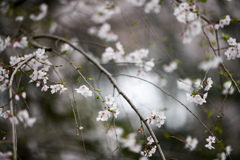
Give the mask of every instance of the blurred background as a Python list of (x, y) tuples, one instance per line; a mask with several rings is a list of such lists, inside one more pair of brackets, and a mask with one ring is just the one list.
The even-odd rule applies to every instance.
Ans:
[[(185, 107), (162, 91), (162, 89), (183, 103), (211, 129), (214, 123), (216, 124), (213, 131), (225, 147), (229, 144), (232, 148), (231, 159), (240, 159), (240, 123), (239, 94), (236, 89), (224, 102), (225, 95), (222, 94), (222, 84), (229, 79), (221, 68), (209, 69), (206, 76), (212, 78), (214, 85), (208, 93), (207, 102), (200, 106), (186, 100), (186, 92), (191, 94), (193, 87), (189, 85), (189, 91), (179, 88), (177, 80), (188, 78), (193, 81), (197, 78), (203, 80), (206, 73), (199, 69), (198, 65), (205, 60), (214, 58), (214, 55), (203, 33), (195, 37), (190, 44), (183, 44), (181, 35), (186, 28), (185, 24), (178, 22), (173, 14), (175, 8), (179, 3), (172, 1), (163, 1), (159, 13), (145, 13), (144, 6), (135, 6), (129, 1), (109, 1), (109, 6), (117, 10), (106, 22), (112, 26), (110, 32), (115, 34), (119, 37), (114, 41), (108, 41), (98, 37), (94, 31), (102, 26), (99, 16), (95, 21), (93, 17), (107, 2), (99, 0), (50, 0), (46, 1), (40, 0), (10, 0), (1, 2), (0, 31), (1, 39), (10, 36), (13, 42), (18, 40), (23, 36), (22, 29), (31, 35), (47, 34), (63, 36), (102, 64), (102, 55), (107, 47), (115, 47), (115, 42), (121, 42), (125, 51), (125, 55), (142, 48), (149, 49), (149, 54), (146, 60), (153, 58), (155, 66), (151, 71), (143, 73), (140, 67), (134, 64), (111, 61), (102, 65), (113, 75), (122, 90), (137, 107), (140, 113), (147, 118), (152, 110), (164, 111), (167, 118), (165, 124), (160, 128), (152, 126), (167, 159), (192, 159), (197, 160), (217, 158), (217, 154), (223, 152), (220, 147), (215, 146), (215, 150), (210, 150), (205, 147), (206, 138), (210, 135), (203, 126)], [(101, 95), (104, 97), (110, 94), (114, 95), (120, 111), (117, 119), (112, 120), (112, 116), (107, 122), (95, 121), (99, 111), (103, 110), (103, 105), (95, 96), (86, 98), (75, 92), (75, 88), (79, 88), (80, 85), (87, 84), (82, 80), (79, 84), (77, 80), (79, 76), (69, 63), (50, 52), (47, 52), (50, 61), (57, 67), (50, 68), (49, 79), (59, 82), (66, 82), (67, 91), (62, 94), (52, 94), (48, 92), (41, 92), (41, 88), (37, 88), (35, 83), (28, 83), (29, 79), (23, 75), (17, 76), (15, 89), (24, 85), (27, 96), (26, 103), (22, 100), (14, 103), (17, 110), (29, 108), (30, 115), (38, 120), (32, 128), (25, 128), (21, 125), (17, 126), (18, 146), (18, 158), (24, 160), (56, 160), (113, 159), (140, 159), (141, 155), (130, 148), (124, 146), (120, 139), (127, 139), (129, 134), (135, 133), (136, 144), (142, 145), (142, 151), (146, 140), (137, 130), (141, 127), (140, 120), (132, 109), (113, 87), (107, 77), (102, 73), (82, 55), (70, 48), (64, 56), (73, 61), (76, 66), (82, 66), (81, 73), (86, 77), (95, 78), (89, 83), (96, 88), (102, 90)], [(229, 15), (232, 19), (239, 16), (239, 1), (216, 0), (205, 3), (195, 1), (198, 11), (205, 16), (214, 24), (223, 16)], [(7, 143), (11, 138), (10, 124), (7, 119), (0, 118), (0, 138), (7, 137), (5, 142), (1, 139), (0, 152), (12, 150), (11, 143)], [(31, 53), (37, 49), (30, 45), (25, 50), (11, 47), (0, 53), (2, 63), (8, 65), (10, 56), (23, 55)], [(218, 31), (220, 48), (229, 47), (227, 43), (221, 38), (223, 33), (235, 38), (239, 41), (239, 23), (234, 23)], [(239, 82), (239, 59), (228, 60), (224, 54), (225, 50), (221, 50), (220, 54), (226, 67), (233, 76), (235, 80)], [(184, 149), (185, 143), (172, 138), (165, 137), (174, 136), (184, 140), (189, 136), (197, 138), (199, 142), (195, 150)], [(51, 47), (61, 53), (62, 42), (42, 38), (37, 40), (40, 44)], [(40, 5), (44, 3), (48, 6), (46, 15), (43, 19), (36, 21), (29, 18), (30, 14), (37, 14), (41, 12)], [(168, 74), (163, 68), (173, 61), (177, 63), (177, 69)], [(0, 105), (2, 106), (8, 103), (8, 91), (3, 91), (0, 95)], [(77, 122), (85, 128), (80, 131), (76, 128), (74, 117), (73, 108), (78, 115)], [(223, 118), (217, 119), (218, 113), (216, 108), (220, 108), (223, 101)], [(216, 47), (215, 37), (208, 29), (206, 32), (209, 36), (212, 44)], [(151, 159), (160, 159), (159, 154), (155, 153)], [(23, 21), (15, 21), (18, 16), (24, 16)], [(139, 77), (148, 81), (149, 83), (137, 78), (132, 78), (126, 75)], [(121, 150), (114, 151), (120, 145)], [(144, 134), (149, 135), (146, 129)], [(115, 140), (117, 132), (118, 141)], [(151, 84), (157, 85), (160, 89)]]

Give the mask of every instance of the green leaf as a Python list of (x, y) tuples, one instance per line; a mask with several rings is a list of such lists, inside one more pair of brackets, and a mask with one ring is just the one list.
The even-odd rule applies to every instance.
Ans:
[(65, 50), (60, 54), (62, 55), (67, 53), (67, 50)]
[(213, 115), (214, 111), (215, 110), (211, 110), (208, 114), (208, 118), (209, 118)]
[(235, 18), (231, 20), (231, 23), (234, 23), (239, 21), (237, 17), (233, 17)]
[(192, 95), (196, 95), (194, 88), (191, 94)]
[(193, 2), (193, 0), (189, 0), (189, 4), (192, 4)]
[(76, 67), (77, 70), (82, 69), (81, 65), (80, 67)]
[(135, 22), (131, 25), (135, 26), (139, 24), (139, 22)]
[(103, 90), (95, 89), (95, 91), (100, 92)]
[(163, 1), (164, 0), (159, 0), (158, 4), (161, 5), (162, 5)]
[(209, 61), (211, 57), (211, 55), (209, 51), (206, 51), (205, 56), (205, 60)]
[(198, 11), (197, 11), (192, 12), (198, 14)]
[(200, 2), (205, 3), (208, 1), (206, 0), (199, 0)]
[(206, 40), (201, 40), (200, 45), (200, 46), (204, 48), (206, 45)]
[(66, 82), (60, 82), (61, 85), (66, 85)]
[(170, 134), (166, 132), (165, 134), (164, 132), (164, 137), (168, 139), (169, 139), (170, 135)]
[(227, 41), (230, 36), (227, 34), (222, 33), (222, 38), (226, 43)]
[(221, 136), (223, 132), (221, 125), (220, 124), (220, 123), (217, 123), (215, 127), (215, 131), (218, 132)]
[(86, 79), (88, 80), (93, 80), (95, 79), (90, 77), (88, 78)]
[(100, 100), (100, 96), (95, 97), (99, 100)]
[(81, 76), (78, 76), (80, 77), (76, 80), (79, 82), (81, 81)]
[(206, 131), (204, 133), (210, 132), (208, 130), (204, 130)]

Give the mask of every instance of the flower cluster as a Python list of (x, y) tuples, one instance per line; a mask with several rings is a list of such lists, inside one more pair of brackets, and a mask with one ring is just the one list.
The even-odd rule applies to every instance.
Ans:
[(222, 61), (223, 60), (219, 57), (217, 56), (213, 59), (208, 61), (204, 61), (199, 64), (198, 67), (200, 70), (207, 71), (210, 69), (214, 69), (217, 68)]
[(170, 73), (177, 69), (178, 65), (177, 65), (176, 61), (172, 61), (172, 63), (171, 61), (169, 65), (163, 65), (163, 70), (168, 73)]
[(88, 31), (88, 32), (90, 35), (94, 35), (101, 39), (106, 41), (107, 42), (115, 41), (118, 40), (118, 35), (114, 33), (111, 29), (111, 25), (107, 23), (104, 23), (99, 29), (96, 27), (90, 27)]
[(159, 0), (151, 0), (146, 3), (145, 4), (146, 0), (126, 0), (127, 2), (132, 4), (133, 6), (140, 7), (144, 6), (144, 12), (147, 14), (152, 13), (150, 12), (158, 13), (160, 12), (161, 6), (159, 2)]
[(115, 50), (111, 47), (107, 47), (105, 50), (105, 51), (102, 55), (102, 61), (103, 63), (107, 63), (112, 60), (114, 60), (118, 62), (122, 60), (123, 54), (124, 56), (125, 52), (121, 43), (119, 42), (118, 42), (114, 45), (116, 45), (116, 49)]
[(226, 95), (228, 93), (229, 94), (233, 94), (235, 89), (234, 88), (232, 85), (232, 81), (226, 81), (223, 85), (223, 87), (222, 94)]
[(127, 138), (121, 138), (120, 141), (122, 143), (122, 147), (124, 148), (128, 148), (129, 150), (133, 152), (138, 153), (140, 152), (142, 147), (140, 143), (139, 145), (136, 140), (136, 133), (132, 133), (128, 134)]
[(190, 137), (192, 136), (188, 136), (186, 139), (186, 143), (185, 148), (189, 148), (190, 151), (194, 150), (196, 147), (198, 143), (198, 140), (195, 138)]
[(107, 2), (103, 5), (99, 5), (96, 10), (96, 13), (92, 15), (91, 19), (93, 22), (98, 24), (106, 22), (106, 21), (112, 17), (112, 15), (116, 14), (120, 12), (120, 9), (114, 5), (114, 4), (110, 2)]
[(154, 124), (155, 120), (156, 121), (156, 125), (159, 129), (165, 122), (165, 120), (166, 118), (163, 111), (158, 111), (158, 112), (154, 110), (151, 111), (151, 116), (147, 118), (147, 122), (153, 124)]
[[(193, 102), (197, 104), (202, 105), (204, 103), (206, 103), (206, 99), (208, 94), (208, 92), (207, 92), (201, 96), (198, 92), (198, 91), (193, 90), (192, 94), (186, 93), (187, 100), (191, 102)], [(192, 85), (192, 81), (188, 78), (184, 80), (179, 82), (178, 80), (178, 86), (183, 89), (187, 91), (189, 91), (190, 90)], [(204, 84), (205, 84), (204, 92), (205, 91), (209, 91), (212, 86), (213, 82), (211, 78), (212, 77), (208, 77)], [(196, 89), (197, 87), (197, 90), (201, 90), (199, 89), (203, 88), (203, 82), (199, 79), (198, 79), (193, 83), (195, 84), (193, 84)]]
[(7, 88), (7, 86), (9, 81), (8, 77), (9, 79), (9, 70), (8, 69), (4, 69), (3, 66), (0, 66), (0, 92), (2, 92), (6, 90)]
[(235, 57), (240, 58), (240, 43), (237, 43), (235, 38), (230, 37), (227, 41), (230, 46), (224, 54), (226, 55), (228, 60), (234, 59), (237, 58)]
[(215, 144), (215, 137), (210, 136), (205, 140), (209, 143), (205, 145), (205, 147), (211, 149), (215, 149), (212, 145), (214, 142)]
[(23, 36), (25, 37), (22, 37), (20, 41), (18, 41), (14, 42), (13, 47), (14, 48), (18, 47), (22, 49), (26, 48), (27, 46), (28, 48), (28, 44), (27, 37)]
[(4, 110), (4, 108), (0, 108), (0, 117), (2, 117), (6, 119), (6, 117), (7, 119), (10, 113), (10, 110)]
[(108, 119), (109, 117), (110, 119), (111, 113), (113, 114), (116, 119), (118, 117), (116, 116), (120, 113), (118, 108), (117, 107), (117, 103), (113, 101), (115, 101), (115, 98), (111, 95), (107, 95), (109, 96), (105, 96), (105, 103), (107, 107), (104, 108), (104, 111), (99, 111), (98, 113), (98, 117), (95, 119), (98, 121), (107, 121)]
[(231, 20), (230, 16), (228, 15), (227, 15), (219, 21), (219, 24), (215, 24), (214, 27), (217, 31), (219, 28), (219, 27), (223, 28), (225, 26), (230, 24)]
[(39, 21), (43, 19), (47, 14), (48, 6), (48, 5), (44, 3), (40, 5), (39, 8), (39, 14), (38, 15), (32, 14), (29, 16), (29, 18), (35, 21)]
[(217, 159), (213, 159), (216, 160), (226, 160), (227, 158), (227, 156), (229, 156), (232, 150), (231, 146), (227, 146), (226, 149), (226, 154), (225, 152), (219, 153), (217, 155)]
[(30, 118), (28, 113), (27, 110), (21, 110), (23, 111), (19, 111), (17, 115), (18, 116), (14, 116), (9, 113), (9, 121), (14, 124), (17, 125), (19, 124), (19, 121), (23, 123), (25, 128), (28, 127), (32, 127), (35, 122), (36, 122), (36, 118)]
[(154, 146), (150, 146), (150, 149), (146, 149), (142, 151), (141, 150), (141, 155), (144, 156), (146, 156), (151, 157), (153, 153), (154, 154), (156, 151), (156, 145)]
[(0, 152), (0, 159), (3, 160), (11, 160), (12, 154), (12, 153), (13, 152), (9, 151), (4, 153), (2, 152)]
[(77, 89), (74, 90), (78, 91), (76, 92), (81, 94), (85, 97), (87, 97), (90, 96), (88, 97), (92, 96), (92, 91), (90, 90), (89, 89), (87, 86), (83, 85), (81, 86)]
[(186, 24), (187, 24), (187, 28), (183, 34), (182, 33), (183, 38), (183, 42), (184, 44), (191, 43), (191, 42), (193, 38), (201, 33), (201, 24), (199, 19), (197, 19), (197, 14), (195, 13), (196, 9), (196, 5), (193, 3), (189, 5), (188, 3), (184, 2), (185, 3), (181, 3), (179, 6), (175, 8), (174, 13), (174, 14), (179, 22)]
[[(22, 69), (29, 70), (33, 70), (32, 74), (28, 77), (30, 77), (30, 79), (29, 83), (34, 82), (36, 82), (36, 86), (39, 87), (42, 83), (42, 87), (41, 91), (46, 91), (50, 88), (49, 87), (47, 84), (48, 79), (48, 75), (47, 72), (48, 72), (50, 67), (52, 64), (48, 59), (48, 55), (45, 54), (45, 49), (38, 49), (38, 50), (34, 52), (31, 54), (26, 55), (23, 57), (11, 56), (10, 59), (10, 65), (13, 66), (26, 59), (27, 58), (32, 56), (33, 57), (27, 64), (22, 67)], [(61, 93), (68, 89), (66, 88), (65, 88), (63, 84), (56, 84), (54, 85), (50, 85), (51, 91), (52, 94), (57, 92), (58, 90)]]
[(149, 51), (148, 49), (144, 49), (136, 50), (135, 51), (130, 53), (126, 55), (122, 45), (120, 42), (118, 42), (114, 45), (116, 45), (116, 49), (115, 50), (111, 47), (106, 48), (104, 53), (102, 55), (102, 61), (103, 63), (107, 63), (112, 60), (113, 60), (116, 62), (124, 62), (135, 63), (137, 67), (138, 66), (142, 68), (142, 70), (147, 71), (151, 71), (152, 69), (155, 65), (153, 61), (155, 60), (153, 59), (147, 60), (143, 60), (148, 57)]
[(0, 36), (0, 52), (4, 51), (7, 47), (11, 45), (10, 38), (8, 35), (7, 39), (6, 37), (4, 41)]

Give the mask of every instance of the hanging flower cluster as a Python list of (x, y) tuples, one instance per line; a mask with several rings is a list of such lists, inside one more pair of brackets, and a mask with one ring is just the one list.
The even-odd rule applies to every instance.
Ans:
[(225, 16), (221, 19), (220, 18), (219, 24), (215, 24), (214, 27), (217, 31), (218, 30), (220, 26), (222, 28), (225, 26), (230, 24), (231, 20), (230, 16), (228, 15), (227, 15)]
[(211, 149), (209, 150), (214, 149), (215, 149), (212, 145), (214, 142), (215, 144), (215, 137), (210, 136), (205, 140), (209, 143), (205, 145), (205, 147)]
[(23, 111), (19, 111), (17, 115), (18, 116), (14, 116), (9, 113), (8, 118), (9, 116), (9, 121), (14, 124), (17, 125), (19, 124), (19, 121), (23, 123), (25, 128), (28, 127), (32, 127), (36, 121), (36, 118), (32, 117), (34, 118), (30, 118), (27, 110), (21, 110)]
[(111, 95), (107, 95), (109, 96), (105, 96), (105, 103), (107, 107), (105, 107), (103, 111), (99, 111), (98, 113), (98, 117), (95, 119), (98, 121), (107, 121), (109, 117), (110, 118), (111, 117), (111, 113), (113, 114), (116, 119), (118, 117), (116, 116), (120, 113), (118, 108), (117, 107), (117, 103), (115, 102), (115, 98)]
[(224, 54), (227, 56), (227, 60), (235, 59), (236, 58), (240, 58), (240, 43), (237, 43), (235, 38), (230, 37), (227, 41), (230, 46)]
[[(187, 100), (191, 102), (193, 102), (197, 104), (202, 105), (204, 103), (206, 103), (206, 99), (208, 94), (208, 92), (207, 92), (201, 96), (198, 92), (199, 91), (195, 92), (195, 90), (192, 91), (194, 92), (190, 93), (192, 94), (186, 93)], [(209, 91), (212, 86), (213, 82), (211, 78), (210, 76), (209, 79), (208, 77), (205, 83), (207, 85), (205, 86), (204, 91)], [(201, 82), (198, 88), (198, 90), (204, 87), (201, 84)]]
[(183, 43), (186, 44), (191, 43), (192, 39), (201, 33), (201, 25), (200, 21), (197, 17), (196, 9), (196, 5), (194, 3), (190, 4), (189, 4), (185, 2), (180, 4), (179, 5), (179, 6), (175, 8), (174, 12), (174, 16), (175, 14), (177, 20), (182, 23), (187, 24), (187, 28), (183, 34), (182, 32), (183, 39)]

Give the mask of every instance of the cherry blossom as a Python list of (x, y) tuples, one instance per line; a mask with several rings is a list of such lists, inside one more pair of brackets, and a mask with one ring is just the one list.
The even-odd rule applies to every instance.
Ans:
[(235, 89), (234, 88), (232, 85), (232, 82), (230, 81), (226, 81), (223, 85), (223, 87), (222, 94), (226, 95), (228, 93), (229, 94), (233, 94)]
[(76, 93), (80, 93), (85, 97), (92, 96), (92, 91), (90, 90), (89, 89), (87, 86), (83, 85), (81, 86), (77, 89), (74, 89), (78, 92)]
[(217, 68), (222, 61), (223, 60), (219, 57), (214, 57), (212, 60), (204, 61), (199, 64), (198, 67), (200, 70), (207, 71), (210, 69), (214, 69)]
[(111, 112), (107, 111), (109, 110), (105, 110), (103, 111), (99, 111), (98, 114), (99, 114), (97, 118), (95, 119), (98, 121), (107, 121), (110, 116), (111, 118)]
[(32, 14), (29, 16), (29, 18), (35, 21), (39, 21), (43, 19), (47, 14), (48, 6), (48, 5), (44, 3), (42, 4), (41, 4), (39, 8), (40, 12), (38, 15)]
[(215, 137), (210, 136), (205, 140), (209, 143), (205, 145), (205, 147), (211, 149), (215, 149), (212, 145), (212, 143), (215, 143)]
[(32, 127), (35, 122), (36, 122), (36, 118), (30, 118), (27, 110), (21, 110), (23, 111), (19, 111), (17, 115), (18, 118), (20, 122), (24, 123), (24, 127), (26, 128), (27, 127)]
[(147, 122), (153, 124), (154, 124), (155, 120), (157, 122), (156, 125), (159, 129), (161, 126), (162, 125), (166, 122), (165, 121), (166, 118), (163, 111), (158, 111), (152, 110), (151, 112), (151, 116), (147, 118)]
[(207, 84), (204, 90), (205, 91), (209, 91), (212, 86), (213, 82), (211, 78), (212, 77), (208, 77), (206, 81)]
[(144, 8), (144, 12), (148, 14), (148, 13), (152, 12), (156, 13), (160, 13), (161, 5), (159, 5), (159, 0), (152, 0), (147, 3), (146, 4)]
[(155, 141), (153, 139), (150, 135), (147, 139), (148, 143), (146, 144), (150, 145)]
[(173, 71), (177, 69), (178, 65), (177, 65), (176, 61), (173, 61), (168, 64), (170, 65), (165, 65), (167, 64), (163, 65), (163, 70), (168, 73), (172, 73)]
[(188, 136), (186, 139), (186, 143), (185, 148), (189, 148), (190, 151), (194, 150), (196, 147), (198, 143), (198, 140), (195, 138), (190, 137), (192, 136)]

